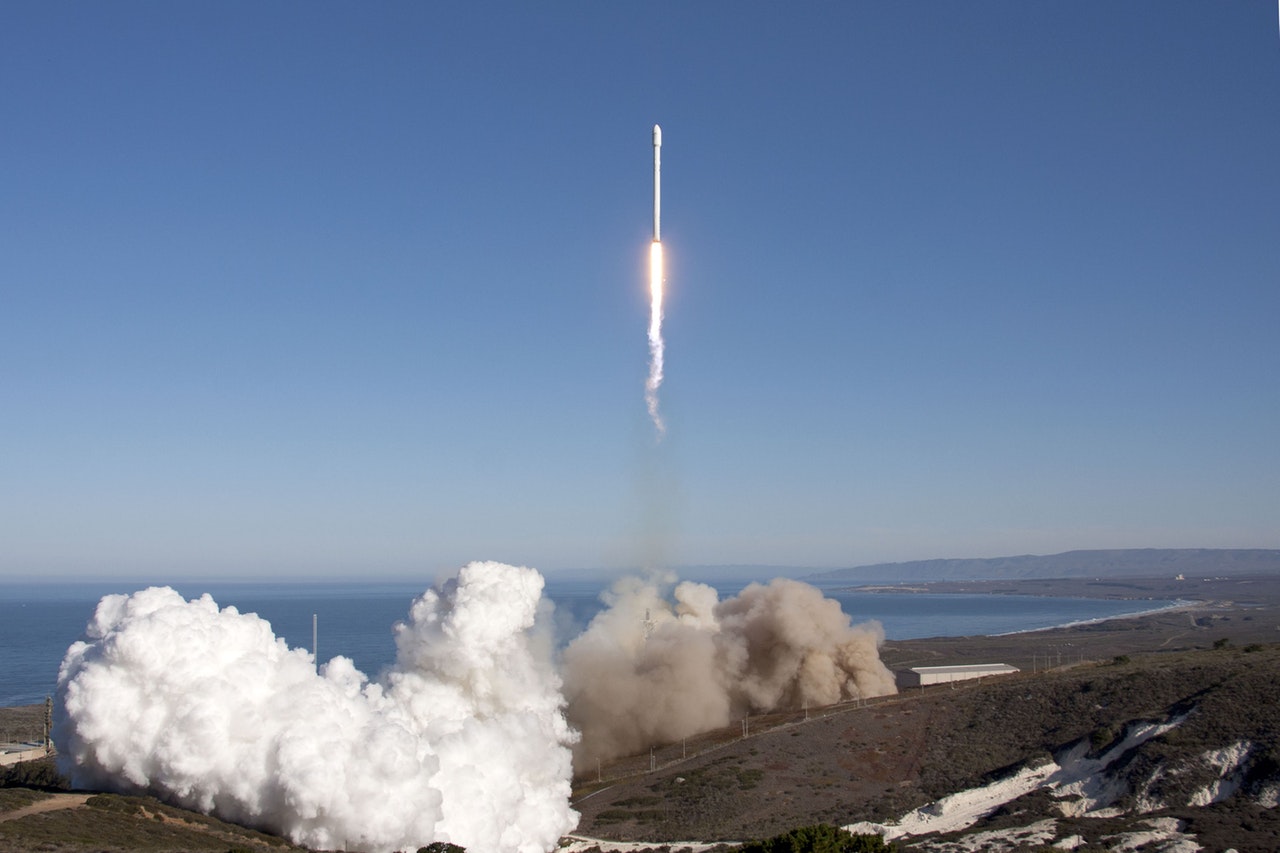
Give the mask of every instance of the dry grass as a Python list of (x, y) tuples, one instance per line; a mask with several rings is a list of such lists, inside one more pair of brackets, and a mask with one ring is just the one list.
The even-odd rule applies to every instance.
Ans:
[[(1092, 664), (1038, 675), (1027, 674), (953, 689), (933, 688), (861, 709), (841, 708), (800, 723), (734, 741), (683, 762), (613, 784), (578, 802), (584, 835), (626, 840), (744, 839), (766, 837), (799, 825), (823, 821), (835, 824), (891, 818), (954, 791), (984, 784), (1027, 762), (1047, 761), (1053, 752), (1084, 737), (1100, 748), (1109, 745), (1131, 719), (1162, 719), (1179, 710), (1198, 709), (1182, 726), (1148, 744), (1149, 761), (1166, 761), (1244, 739), (1274, 746), (1280, 742), (1280, 686), (1272, 676), (1280, 669), (1280, 645), (1249, 652), (1234, 648), (1160, 655), (1137, 655), (1127, 664)], [(1175, 781), (1189, 792), (1208, 781), (1186, 773)], [(1260, 763), (1280, 773), (1280, 760), (1268, 753)], [(1034, 801), (1016, 806), (1024, 815), (1036, 812)], [(1176, 801), (1179, 790), (1165, 792)], [(1224, 804), (1216, 812), (1232, 813)]]
[(123, 853), (134, 851), (141, 853), (174, 853), (178, 851), (260, 851), (264, 853), (304, 850), (279, 838), (164, 804), (152, 798), (97, 795), (90, 797), (84, 805), (31, 814), (5, 821), (4, 816), (47, 796), (20, 789), (0, 789), (0, 853), (39, 851), (46, 853)]

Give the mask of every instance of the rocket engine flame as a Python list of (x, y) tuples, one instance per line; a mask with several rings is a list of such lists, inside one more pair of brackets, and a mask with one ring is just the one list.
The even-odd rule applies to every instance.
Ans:
[(665, 425), (659, 410), (658, 392), (663, 380), (664, 344), (662, 334), (664, 283), (664, 259), (662, 243), (656, 240), (651, 244), (650, 257), (650, 279), (651, 315), (648, 333), (650, 356), (649, 376), (646, 382), (646, 401), (649, 414), (658, 432), (660, 439), (665, 433)]

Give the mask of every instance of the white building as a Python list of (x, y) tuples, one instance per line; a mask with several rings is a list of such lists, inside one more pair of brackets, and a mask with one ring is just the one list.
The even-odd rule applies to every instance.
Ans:
[(988, 676), (1005, 675), (1020, 672), (1018, 668), (1002, 663), (970, 664), (960, 665), (915, 667), (898, 673), (899, 684), (903, 687), (914, 687), (984, 678)]

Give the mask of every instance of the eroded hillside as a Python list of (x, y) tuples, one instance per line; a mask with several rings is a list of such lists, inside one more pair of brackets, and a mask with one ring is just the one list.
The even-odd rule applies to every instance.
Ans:
[[(777, 728), (737, 739), (661, 769), (623, 780), (579, 801), (582, 834), (608, 838), (659, 841), (761, 838), (807, 822), (887, 824), (901, 844), (948, 850), (957, 837), (988, 831), (1007, 834), (1042, 821), (1039, 844), (1070, 837), (1106, 846), (1102, 836), (1150, 830), (1149, 821), (1164, 820), (1158, 833), (1197, 831), (1242, 850), (1276, 848), (1275, 807), (1280, 786), (1280, 682), (1280, 647), (1249, 646), (1090, 664), (961, 688), (909, 694), (867, 707), (843, 707), (796, 718)], [(965, 821), (909, 821), (914, 809), (943, 813), (967, 809)], [(945, 797), (980, 788), (987, 792), (978, 805)], [(997, 839), (985, 838), (986, 849), (998, 849)]]

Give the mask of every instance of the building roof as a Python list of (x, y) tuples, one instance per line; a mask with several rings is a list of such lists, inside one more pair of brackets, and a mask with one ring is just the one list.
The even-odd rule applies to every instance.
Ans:
[(1018, 668), (1002, 663), (987, 663), (983, 664), (971, 664), (957, 665), (912, 667), (910, 671), (920, 674), (975, 673), (985, 673), (1002, 674), (1020, 672)]

